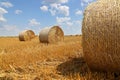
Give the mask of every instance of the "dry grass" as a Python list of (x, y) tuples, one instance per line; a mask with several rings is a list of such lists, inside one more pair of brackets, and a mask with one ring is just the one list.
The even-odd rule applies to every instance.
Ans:
[[(114, 74), (108, 73), (101, 73), (91, 72), (87, 66), (82, 56), (81, 36), (66, 36), (64, 42), (60, 42), (55, 44), (46, 44), (40, 43), (38, 37), (35, 38), (30, 41), (24, 42), (20, 42), (18, 38), (0, 38), (0, 80), (102, 80), (104, 79), (113, 80), (115, 79)], [(120, 76), (116, 77), (119, 78), (119, 77)]]

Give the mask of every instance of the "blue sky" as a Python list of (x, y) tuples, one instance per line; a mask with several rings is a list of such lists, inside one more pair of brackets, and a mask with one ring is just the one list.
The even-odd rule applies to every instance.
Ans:
[(22, 30), (31, 29), (37, 34), (39, 34), (40, 30), (46, 27), (50, 27), (55, 25), (59, 25), (63, 30), (65, 34), (66, 35), (70, 35), (81, 34), (81, 30), (83, 15), (84, 10), (88, 4), (96, 0), (0, 0), (0, 36), (17, 36)]

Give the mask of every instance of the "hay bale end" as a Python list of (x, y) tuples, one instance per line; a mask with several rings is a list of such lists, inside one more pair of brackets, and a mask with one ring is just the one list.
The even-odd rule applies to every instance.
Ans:
[(64, 38), (64, 32), (62, 30), (59, 26), (52, 26), (54, 27), (49, 27), (42, 29), (39, 35), (39, 38), (40, 42), (45, 43), (55, 43), (59, 41), (62, 41)]
[(22, 41), (26, 41), (30, 40), (35, 37), (35, 33), (31, 30), (25, 30), (19, 33), (19, 40)]
[(82, 25), (82, 41), (84, 57), (87, 63), (91, 70), (103, 71), (120, 72), (120, 0), (99, 0), (89, 5), (86, 9), (84, 15), (84, 17)]

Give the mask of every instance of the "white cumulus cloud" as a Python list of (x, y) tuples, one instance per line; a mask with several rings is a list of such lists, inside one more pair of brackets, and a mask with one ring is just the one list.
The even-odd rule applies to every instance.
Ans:
[(65, 5), (66, 6), (59, 6), (59, 10), (58, 8), (59, 12), (60, 13), (66, 15), (64, 16), (69, 16), (69, 7)]
[(29, 20), (29, 24), (28, 22), (29, 26), (39, 26), (40, 25), (40, 21), (39, 23), (36, 19), (33, 19)]
[(7, 20), (2, 16), (4, 15), (0, 15), (0, 22), (6, 22)]
[(69, 1), (67, 0), (44, 0), (43, 3), (49, 3), (47, 4), (55, 3), (59, 3), (57, 4), (61, 3), (59, 4), (63, 3), (67, 3)]
[(82, 2), (79, 4), (83, 7), (85, 4)]
[(1, 7), (0, 8), (0, 14), (4, 14), (9, 12), (8, 11)]
[(67, 22), (71, 20), (71, 18), (69, 17), (56, 17), (56, 20), (58, 24), (66, 23)]
[(50, 12), (52, 16), (54, 16), (59, 12), (57, 11), (59, 6), (60, 6), (60, 4), (54, 3), (52, 4), (50, 4), (51, 9), (49, 9)]
[(96, 1), (94, 0), (80, 0), (83, 2), (88, 4), (93, 1)]
[(3, 15), (7, 13), (8, 13), (8, 11), (1, 7), (0, 8), (0, 22), (4, 22), (7, 21), (4, 17)]
[[(39, 8), (44, 11), (49, 11), (50, 12), (52, 16), (59, 15), (69, 16), (69, 11), (70, 13), (69, 8), (70, 10), (69, 6), (68, 6), (64, 3), (68, 3), (69, 0), (44, 0), (43, 3), (44, 5), (48, 5), (47, 6), (43, 6)], [(49, 5), (49, 10), (48, 8)]]
[(43, 6), (39, 8), (43, 11), (48, 11), (48, 7), (44, 5), (45, 6)]
[(78, 25), (82, 25), (82, 20), (78, 20), (74, 21), (74, 23)]
[(87, 6), (89, 4), (94, 1), (97, 1), (95, 0), (81, 0), (81, 4), (80, 2), (81, 7)]
[(78, 10), (74, 13), (77, 15), (82, 15), (83, 13), (83, 11), (82, 10)]
[(22, 12), (22, 10), (15, 10), (15, 14), (21, 14)]
[(13, 4), (9, 2), (1, 2), (0, 5), (7, 8), (12, 7), (13, 7)]
[(59, 3), (67, 3), (69, 1), (67, 0), (58, 0)]
[(49, 10), (52, 15), (61, 14), (65, 16), (69, 16), (69, 7), (65, 5), (57, 4), (55, 3), (50, 5), (51, 9)]
[(72, 22), (70, 17), (56, 17), (56, 20), (57, 24), (61, 25), (64, 26), (62, 25), (68, 26), (72, 26), (73, 24), (73, 22)]
[(51, 6), (50, 7), (53, 9), (58, 9), (58, 7), (62, 4), (53, 3), (49, 5)]
[(56, 10), (52, 9), (49, 10), (52, 16), (55, 16), (57, 12)]
[(73, 24), (73, 22), (66, 22), (67, 27), (68, 26), (72, 26)]
[(15, 25), (4, 25), (3, 28), (7, 31), (16, 31), (17, 30), (17, 26)]
[(9, 24), (0, 24), (1, 28), (0, 26), (0, 35), (5, 36), (17, 36), (19, 34), (17, 33), (21, 31), (17, 25)]

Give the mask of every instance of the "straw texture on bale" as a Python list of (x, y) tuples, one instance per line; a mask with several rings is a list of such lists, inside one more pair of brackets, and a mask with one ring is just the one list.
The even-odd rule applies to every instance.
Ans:
[(25, 30), (21, 32), (20, 32), (19, 36), (19, 40), (22, 41), (26, 41), (30, 40), (35, 37), (35, 33), (31, 30)]
[(62, 41), (64, 37), (64, 32), (62, 30), (59, 26), (55, 26), (51, 27), (45, 28), (42, 30), (41, 31), (39, 35), (39, 38), (40, 42), (47, 43), (54, 43), (60, 41)]
[(90, 4), (86, 9), (84, 15), (84, 17), (82, 25), (82, 34), (83, 32), (82, 41), (84, 57), (87, 63), (91, 70), (104, 71), (108, 71), (115, 72), (119, 71), (120, 73), (120, 0), (97, 0), (99, 1)]

